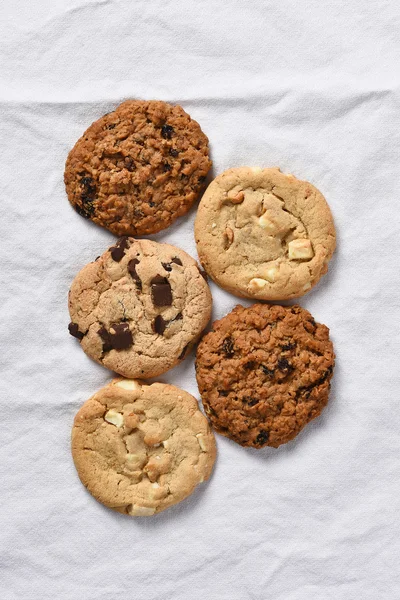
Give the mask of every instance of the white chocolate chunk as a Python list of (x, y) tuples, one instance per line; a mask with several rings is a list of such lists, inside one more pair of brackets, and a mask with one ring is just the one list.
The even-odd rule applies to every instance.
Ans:
[(123, 425), (124, 419), (122, 414), (112, 409), (111, 409), (105, 414), (104, 418), (107, 422), (114, 425), (119, 428)]
[(267, 280), (260, 278), (254, 278), (250, 280), (248, 288), (249, 288), (249, 291), (254, 293), (259, 291), (263, 289), (267, 284)]
[(118, 381), (115, 385), (120, 388), (128, 390), (139, 390), (141, 386), (139, 385), (137, 381), (130, 379), (125, 379)]
[(311, 289), (311, 283), (307, 282), (309, 283), (306, 283), (303, 287), (303, 291), (307, 291), (307, 290)]
[(288, 245), (289, 255), (289, 260), (307, 260), (311, 259), (314, 255), (312, 245), (310, 240), (306, 239), (296, 239), (291, 241)]
[(273, 266), (274, 267), (270, 267), (263, 272), (263, 278), (267, 280), (268, 282), (272, 283), (276, 281), (279, 270), (277, 267)]
[(262, 168), (260, 167), (252, 167), (251, 170), (254, 174), (260, 173), (262, 170)]
[(217, 227), (217, 224), (216, 223), (212, 223), (211, 228), (213, 229)]
[(270, 233), (274, 233), (276, 231), (276, 227), (274, 223), (269, 219), (266, 213), (264, 213), (259, 217), (258, 222), (260, 226), (268, 232)]
[(156, 510), (155, 508), (147, 507), (136, 505), (132, 505), (129, 511), (129, 514), (135, 516), (151, 516), (155, 514)]
[(204, 441), (204, 437), (203, 434), (199, 433), (201, 434), (197, 434), (196, 437), (198, 440), (199, 445), (202, 451), (206, 451), (206, 446)]

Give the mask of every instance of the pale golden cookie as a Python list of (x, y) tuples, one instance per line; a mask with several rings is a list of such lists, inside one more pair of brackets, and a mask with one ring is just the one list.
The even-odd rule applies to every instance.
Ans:
[(206, 419), (199, 409), (196, 399), (188, 393), (172, 385), (157, 383), (146, 385), (138, 380), (114, 379), (85, 403), (76, 415), (72, 432), (72, 451), (73, 459), (81, 481), (92, 495), (101, 503), (119, 512), (134, 516), (151, 516), (179, 502), (191, 494), (198, 484), (208, 479), (212, 470), (216, 454), (215, 440)]
[(239, 296), (263, 300), (281, 300), (302, 296), (312, 288), (327, 270), (327, 266), (335, 248), (335, 229), (329, 206), (320, 192), (308, 182), (298, 180), (294, 176), (281, 173), (278, 168), (263, 169), (259, 168), (241, 167), (227, 170), (216, 178), (208, 187), (199, 205), (195, 225), (195, 234), (199, 258), (207, 273), (222, 287)]
[(79, 340), (82, 348), (88, 355), (101, 364), (125, 377), (146, 378), (157, 376), (178, 364), (187, 354), (200, 335), (210, 318), (212, 301), (210, 290), (195, 260), (182, 250), (170, 245), (124, 237), (95, 261), (85, 266), (74, 279), (69, 295), (70, 333)]

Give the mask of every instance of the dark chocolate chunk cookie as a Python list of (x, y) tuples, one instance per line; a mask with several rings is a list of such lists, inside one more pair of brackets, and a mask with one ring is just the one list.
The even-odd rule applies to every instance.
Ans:
[(200, 273), (196, 262), (182, 250), (166, 244), (124, 237), (95, 261), (82, 269), (73, 282), (69, 298), (69, 308), (72, 322), (69, 326), (70, 333), (79, 340), (84, 351), (98, 362), (110, 369), (127, 377), (144, 378), (156, 376), (175, 366), (187, 353), (188, 349), (197, 339), (210, 318), (211, 310), (211, 295), (207, 284)]
[[(130, 100), (123, 103), (114, 111), (105, 115), (91, 125), (75, 145), (67, 159), (64, 179), (69, 200), (78, 213), (118, 235), (144, 235), (157, 232), (167, 227), (178, 217), (186, 213), (198, 197), (211, 164), (209, 157), (208, 140), (197, 123), (179, 106), (175, 106), (159, 101)], [(115, 250), (117, 256), (121, 253)]]
[(256, 304), (248, 308), (238, 306), (224, 318), (214, 323), (212, 331), (204, 337), (198, 346), (196, 364), (196, 376), (205, 410), (212, 424), (217, 431), (244, 446), (262, 447), (266, 445), (276, 447), (293, 439), (308, 422), (319, 415), (327, 402), (334, 363), (333, 345), (329, 338), (329, 329), (324, 325), (316, 323), (309, 312), (299, 306), (274, 306)]

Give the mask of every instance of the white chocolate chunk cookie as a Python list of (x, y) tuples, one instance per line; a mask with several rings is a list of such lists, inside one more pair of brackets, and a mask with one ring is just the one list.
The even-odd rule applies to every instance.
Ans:
[(196, 399), (188, 393), (172, 385), (157, 383), (151, 385), (122, 379), (116, 379), (100, 390), (82, 406), (75, 418), (72, 433), (72, 455), (80, 479), (91, 494), (102, 504), (119, 512), (134, 516), (151, 516), (179, 502), (191, 494), (199, 483), (209, 478), (216, 456), (215, 438), (204, 415), (200, 412)]
[(215, 282), (235, 295), (262, 300), (282, 300), (302, 296), (313, 287), (327, 270), (327, 265), (335, 249), (335, 229), (329, 206), (320, 192), (310, 183), (296, 179), (293, 175), (285, 175), (277, 168), (259, 168), (241, 167), (227, 170), (216, 178), (208, 187), (199, 205), (195, 225), (195, 234), (198, 253), (202, 265)]
[(154, 377), (173, 367), (186, 356), (190, 348), (197, 340), (210, 318), (212, 301), (209, 287), (195, 260), (176, 247), (147, 240), (140, 240), (124, 237), (95, 261), (84, 267), (78, 274), (72, 284), (69, 296), (69, 308), (71, 320), (68, 331), (79, 340), (82, 348), (89, 356), (106, 367), (126, 377)]

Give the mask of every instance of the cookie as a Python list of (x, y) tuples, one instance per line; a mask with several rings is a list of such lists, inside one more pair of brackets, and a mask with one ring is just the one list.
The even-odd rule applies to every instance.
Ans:
[(69, 201), (79, 214), (118, 235), (144, 235), (157, 232), (171, 225), (177, 217), (185, 214), (199, 195), (211, 165), (209, 157), (208, 140), (196, 122), (180, 107), (157, 101), (130, 100), (123, 103), (112, 112), (105, 115), (91, 125), (77, 142), (67, 158), (64, 178)]
[(302, 296), (312, 288), (327, 270), (327, 266), (335, 248), (335, 230), (330, 210), (322, 194), (311, 184), (282, 173), (278, 168), (265, 169), (243, 167), (230, 169), (219, 176), (209, 185), (200, 203), (195, 224), (195, 234), (198, 253), (202, 265), (215, 282), (235, 295), (261, 300), (281, 300)]
[(191, 347), (197, 340), (210, 318), (212, 302), (210, 290), (196, 262), (182, 250), (170, 245), (144, 240), (123, 237), (94, 262), (85, 266), (74, 279), (69, 293), (70, 333), (79, 340), (82, 348), (89, 356), (106, 367), (126, 377), (145, 378), (157, 376), (178, 364), (188, 353)]
[(199, 409), (196, 399), (188, 393), (172, 385), (157, 383), (146, 385), (134, 380), (116, 379), (99, 391), (82, 406), (75, 418), (72, 433), (72, 451), (73, 459), (81, 481), (92, 495), (101, 503), (119, 512), (134, 516), (149, 516), (162, 511), (189, 496), (198, 484), (208, 479), (212, 470), (216, 454), (215, 440), (206, 419)]
[(294, 438), (307, 423), (319, 415), (327, 402), (334, 363), (334, 353), (327, 326), (315, 322), (310, 313), (299, 306), (287, 306), (256, 304), (248, 308), (238, 306), (224, 318), (214, 323), (212, 331), (203, 338), (198, 347), (196, 365), (196, 376), (204, 407), (212, 425), (218, 432), (244, 446), (259, 448), (268, 445), (276, 448)]

